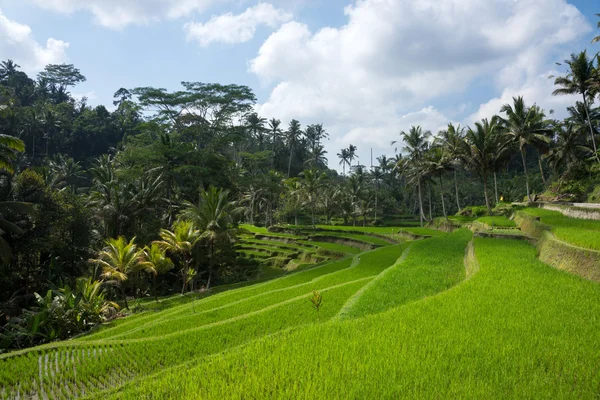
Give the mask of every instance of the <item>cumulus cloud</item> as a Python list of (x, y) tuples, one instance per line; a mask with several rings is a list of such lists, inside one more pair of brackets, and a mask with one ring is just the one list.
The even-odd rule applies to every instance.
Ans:
[(258, 76), (262, 83), (273, 87), (270, 96), (257, 110), (262, 114), (288, 120), (294, 116), (305, 123), (324, 122), (332, 135), (329, 153), (334, 154), (339, 150), (333, 146), (349, 140), (382, 146), (396, 138), (399, 131), (406, 128), (406, 122), (421, 124), (427, 129), (435, 130), (445, 125), (445, 116), (430, 105), (450, 94), (456, 95), (477, 81), (487, 80), (500, 93), (531, 89), (528, 96), (543, 106), (542, 98), (550, 98), (551, 82), (540, 80), (561, 46), (571, 43), (591, 29), (578, 9), (563, 0), (420, 0), (361, 0), (345, 8), (347, 23), (339, 28), (325, 27), (313, 33), (307, 25), (292, 21), (283, 25), (264, 42), (248, 69)]
[(5, 16), (0, 8), (0, 60), (12, 59), (17, 63), (27, 72), (37, 72), (44, 68), (45, 65), (52, 63), (60, 63), (67, 60), (67, 56), (66, 51), (70, 44), (58, 39), (48, 38), (45, 44), (38, 43), (34, 38), (30, 27), (12, 20)]
[(93, 14), (97, 23), (111, 29), (122, 29), (132, 24), (143, 25), (162, 20), (163, 18), (175, 19), (188, 16), (195, 12), (202, 12), (216, 0), (29, 0), (35, 4), (45, 9), (67, 14), (73, 13), (77, 11), (87, 11)]
[(200, 45), (205, 47), (213, 43), (220, 42), (230, 44), (247, 42), (253, 38), (258, 26), (263, 25), (271, 28), (275, 28), (288, 21), (292, 18), (292, 14), (285, 12), (284, 10), (275, 8), (272, 4), (266, 3), (259, 3), (259, 4), (244, 11), (243, 13), (235, 15), (231, 13), (227, 13), (219, 16), (213, 16), (207, 23), (189, 23), (184, 26), (189, 41), (196, 41)]

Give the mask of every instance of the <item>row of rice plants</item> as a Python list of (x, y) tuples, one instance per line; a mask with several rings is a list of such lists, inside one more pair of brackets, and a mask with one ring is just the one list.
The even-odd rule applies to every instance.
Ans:
[(311, 281), (321, 276), (347, 268), (352, 264), (352, 259), (345, 259), (287, 275), (277, 279), (235, 290), (218, 294), (195, 302), (186, 304), (158, 313), (149, 313), (145, 315), (134, 316), (127, 318), (127, 321), (113, 328), (109, 327), (102, 331), (78, 339), (83, 341), (96, 340), (111, 338), (142, 326), (146, 323), (155, 323), (177, 317), (178, 315), (188, 313), (193, 310), (199, 312), (221, 307), (225, 305), (252, 298), (254, 296), (261, 295), (268, 292), (293, 286)]
[(549, 225), (554, 235), (559, 239), (568, 243), (581, 247), (594, 250), (600, 250), (600, 221), (579, 219), (572, 218), (565, 216), (559, 212), (540, 208), (526, 208), (522, 210), (531, 215), (538, 216), (543, 224)]
[(467, 244), (471, 239), (472, 233), (464, 228), (450, 234), (413, 243), (405, 259), (385, 271), (363, 290), (352, 303), (351, 307), (343, 309), (341, 317), (354, 318), (384, 311), (397, 306), (446, 290), (462, 281), (465, 277), (464, 255)]
[(377, 314), (355, 319), (345, 319), (319, 325), (311, 325), (282, 336), (257, 341), (234, 351), (165, 371), (150, 378), (133, 382), (105, 397), (111, 399), (170, 398), (208, 399), (213, 398), (441, 398), (519, 399), (528, 398), (597, 398), (600, 379), (598, 364), (600, 357), (600, 341), (595, 340), (600, 329), (600, 285), (554, 269), (537, 260), (535, 248), (519, 240), (475, 238), (475, 248), (481, 269), (471, 279), (451, 290)]

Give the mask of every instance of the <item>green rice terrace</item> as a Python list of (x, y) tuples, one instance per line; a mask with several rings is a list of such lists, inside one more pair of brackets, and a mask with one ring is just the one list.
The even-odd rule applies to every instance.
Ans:
[(262, 271), (257, 281), (215, 288), (209, 294), (166, 297), (158, 303), (148, 301), (147, 310), (115, 321), (76, 338), (0, 355), (0, 399), (61, 399), (84, 398), (123, 399), (193, 398), (201, 399), (284, 398), (597, 398), (600, 394), (600, 341), (595, 339), (600, 331), (600, 284), (540, 261), (535, 243), (517, 238), (481, 237), (482, 233), (506, 229), (531, 239), (534, 233), (523, 220), (543, 225), (546, 233), (574, 245), (598, 251), (599, 222), (569, 218), (557, 212), (531, 207), (515, 207), (513, 214), (464, 220), (464, 227), (445, 232), (429, 228), (399, 227), (376, 227), (294, 226), (266, 229), (243, 224), (235, 250), (259, 261)]

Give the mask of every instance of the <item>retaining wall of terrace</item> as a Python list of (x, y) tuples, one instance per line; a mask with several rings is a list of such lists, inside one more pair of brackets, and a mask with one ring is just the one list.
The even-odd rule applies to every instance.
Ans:
[(566, 216), (579, 219), (600, 220), (600, 204), (576, 203), (554, 203), (536, 202), (534, 203), (530, 203), (530, 206), (546, 209), (559, 212)]
[(600, 281), (600, 252), (572, 245), (557, 239), (551, 232), (551, 227), (540, 222), (538, 217), (532, 216), (522, 212), (517, 212), (514, 219), (517, 223), (520, 229), (527, 234), (538, 239), (537, 244), (540, 260), (558, 269), (564, 270), (590, 280)]

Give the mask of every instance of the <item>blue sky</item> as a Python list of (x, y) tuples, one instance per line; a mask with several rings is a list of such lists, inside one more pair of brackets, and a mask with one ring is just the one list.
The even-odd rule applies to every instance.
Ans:
[(335, 153), (350, 143), (357, 144), (362, 162), (366, 164), (370, 147), (376, 155), (393, 152), (389, 142), (412, 124), (420, 124), (435, 132), (449, 121), (466, 124), (498, 112), (499, 106), (515, 95), (523, 94), (527, 102), (554, 109), (559, 116), (574, 99), (551, 97), (552, 83), (546, 77), (561, 70), (553, 63), (587, 47), (594, 54), (600, 47), (588, 44), (597, 31), (595, 13), (600, 11), (600, 0), (361, 0), (357, 1), (277, 0), (269, 1), (229, 0), (0, 0), (0, 59), (12, 58), (33, 75), (47, 62), (67, 62), (75, 64), (89, 80), (72, 91), (79, 95), (88, 94), (90, 104), (111, 104), (113, 94), (119, 87), (154, 86), (177, 90), (180, 81), (194, 81), (247, 84), (258, 96), (257, 110), (263, 117), (279, 117), (285, 125), (293, 117), (305, 124), (323, 122), (332, 137), (327, 146), (331, 166), (336, 165)]

